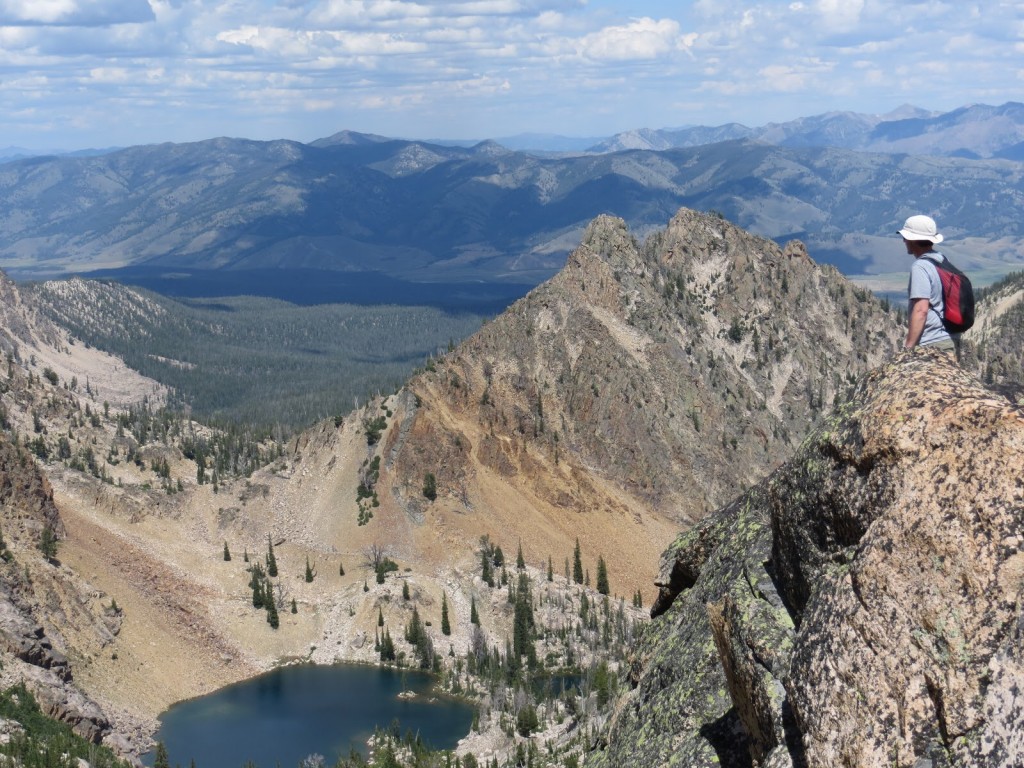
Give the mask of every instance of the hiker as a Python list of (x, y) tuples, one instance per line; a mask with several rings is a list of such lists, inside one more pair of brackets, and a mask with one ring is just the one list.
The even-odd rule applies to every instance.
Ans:
[(958, 353), (959, 334), (951, 334), (944, 325), (943, 285), (938, 270), (933, 260), (942, 264), (946, 258), (933, 248), (945, 239), (937, 230), (936, 222), (929, 216), (915, 215), (908, 218), (899, 233), (902, 237), (908, 254), (913, 256), (915, 260), (911, 267), (908, 288), (908, 327), (903, 349), (911, 349), (917, 346), (928, 346), (932, 348)]

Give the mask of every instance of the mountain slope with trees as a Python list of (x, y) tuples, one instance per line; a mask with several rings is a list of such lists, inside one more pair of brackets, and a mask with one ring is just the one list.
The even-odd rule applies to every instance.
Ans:
[[(68, 661), (75, 684), (101, 705), (114, 734), (144, 734), (163, 707), (290, 659), (403, 663), (438, 669), (448, 690), (470, 692), (481, 706), (480, 724), (461, 749), (514, 765), (520, 752), (542, 755), (545, 739), (578, 757), (587, 738), (618, 712), (614, 694), (640, 611), (651, 603), (660, 553), (674, 536), (778, 468), (833, 409), (846, 412), (850, 387), (890, 358), (904, 334), (900, 314), (810, 257), (799, 242), (781, 248), (714, 215), (682, 210), (659, 232), (640, 242), (622, 219), (597, 218), (561, 273), (455, 347), (430, 361), (404, 387), (301, 432), (285, 443), (241, 438), (148, 402), (143, 388), (133, 403), (103, 405), (103, 393), (70, 386), (83, 345), (23, 300), (16, 285), (7, 286), (20, 307), (4, 337), (23, 340), (5, 349), (0, 376), (4, 439), (49, 485), (63, 528), (56, 531), (59, 565), (33, 553), (31, 586), (61, 580), (61, 592), (33, 592), (47, 636)], [(585, 693), (563, 700), (531, 701), (524, 681), (541, 672), (568, 668), (585, 675)], [(48, 358), (62, 355), (66, 367), (47, 373)], [(45, 351), (42, 326), (59, 331)], [(5, 504), (3, 530), (20, 514)]]
[(543, 158), (485, 143), (468, 149), (397, 140), (326, 142), (314, 145), (218, 139), (190, 144), (136, 147), (93, 158), (37, 158), (0, 164), (0, 257), (6, 270), (23, 278), (141, 265), (184, 279), (198, 280), (206, 269), (260, 275), (259, 291), (272, 292), (277, 268), (380, 274), (404, 282), (511, 282), (535, 285), (558, 271), (592, 217), (613, 211), (641, 236), (658, 229), (682, 206), (717, 211), (755, 233), (781, 241), (801, 237), (816, 256), (850, 274), (902, 271), (901, 253), (892, 235), (908, 214), (923, 210), (933, 214), (964, 251), (958, 261), (992, 280), (1017, 264), (1024, 224), (1013, 214), (1024, 192), (1024, 172), (1019, 162), (865, 153), (836, 148), (774, 146), (746, 139), (655, 152), (636, 150), (597, 155)]

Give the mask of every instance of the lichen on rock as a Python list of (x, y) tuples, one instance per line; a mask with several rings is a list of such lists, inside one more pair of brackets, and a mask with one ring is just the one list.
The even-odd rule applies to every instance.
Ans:
[(633, 656), (632, 690), (623, 701), (593, 757), (596, 765), (895, 765), (1004, 766), (1024, 762), (1024, 741), (1018, 725), (1022, 706), (1021, 601), (1024, 582), (1024, 413), (987, 389), (943, 353), (923, 349), (901, 355), (864, 378), (851, 400), (839, 407), (774, 474), (679, 538), (663, 559), (657, 616)]

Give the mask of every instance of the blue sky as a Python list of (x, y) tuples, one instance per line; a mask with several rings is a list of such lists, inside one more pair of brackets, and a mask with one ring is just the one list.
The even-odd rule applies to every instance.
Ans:
[(969, 104), (1024, 101), (1024, 2), (865, 0), (695, 0), (691, 2), (596, 0), (229, 0), (0, 0), (0, 145), (40, 150), (115, 146), (227, 136), (308, 141), (345, 129), (412, 138), (489, 138), (528, 132), (597, 137), (631, 129), (739, 122), (753, 127), (838, 109), (882, 115), (906, 103), (938, 112)]

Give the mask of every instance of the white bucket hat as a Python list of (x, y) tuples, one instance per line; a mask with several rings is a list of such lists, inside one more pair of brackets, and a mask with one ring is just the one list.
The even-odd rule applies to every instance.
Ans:
[(944, 239), (943, 235), (937, 232), (937, 227), (935, 222), (931, 217), (924, 215), (916, 215), (908, 218), (905, 223), (903, 228), (897, 232), (904, 238), (909, 241), (920, 241), (924, 240), (929, 241), (935, 244), (941, 243)]

